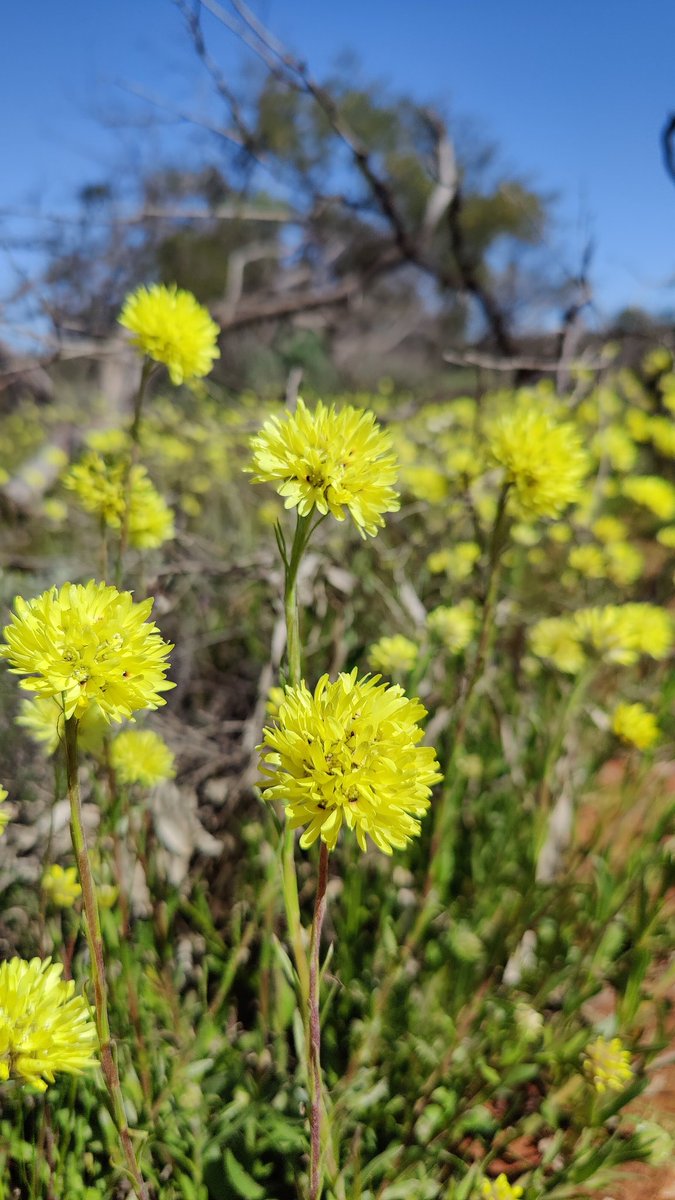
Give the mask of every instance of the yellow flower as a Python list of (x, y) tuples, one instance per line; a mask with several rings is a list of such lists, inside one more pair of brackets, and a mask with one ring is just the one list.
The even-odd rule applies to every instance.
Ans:
[(154, 285), (148, 288), (141, 287), (127, 297), (118, 322), (132, 333), (132, 344), (148, 357), (167, 366), (173, 385), (208, 375), (220, 353), (217, 344), (219, 329), (205, 308), (199, 304), (192, 294), (175, 286)]
[(612, 730), (623, 741), (633, 745), (640, 750), (645, 750), (652, 746), (659, 738), (659, 727), (655, 715), (647, 710), (643, 704), (638, 702), (633, 704), (623, 703), (617, 706), (612, 717)]
[(668, 481), (657, 476), (633, 476), (624, 480), (622, 484), (622, 491), (626, 497), (647, 508), (660, 520), (669, 521), (675, 516), (675, 486)]
[(96, 1031), (85, 998), (75, 995), (75, 982), (61, 980), (62, 965), (35, 958), (29, 961), (14, 958), (0, 964), (0, 1079), (18, 1078), (43, 1092), (59, 1071), (76, 1074), (95, 1065), (98, 1042)]
[(43, 874), (41, 886), (46, 896), (55, 907), (71, 908), (79, 897), (82, 890), (78, 880), (76, 867), (69, 867), (64, 870), (59, 864), (52, 864)]
[(675, 548), (675, 525), (670, 525), (662, 528), (656, 535), (656, 539), (659, 543), (668, 548)]
[(586, 1046), (586, 1057), (583, 1062), (584, 1070), (598, 1093), (602, 1094), (608, 1090), (620, 1092), (633, 1077), (630, 1054), (624, 1050), (620, 1038), (615, 1038), (608, 1042), (602, 1035)]
[(391, 436), (379, 427), (374, 414), (348, 406), (339, 411), (320, 402), (312, 413), (300, 399), (296, 411), (283, 417), (271, 417), (252, 441), (253, 463), (247, 470), (252, 473), (254, 482), (270, 482), (275, 484), (288, 509), (297, 507), (300, 516), (308, 516), (316, 508), (322, 516), (330, 512), (338, 521), (345, 518), (345, 508), (349, 511), (362, 537), (375, 534), (384, 524), (382, 513), (397, 511), (400, 505), (398, 496), (393, 487), (397, 474), (397, 461), (391, 450)]
[(564, 617), (543, 618), (532, 627), (529, 637), (531, 650), (536, 656), (549, 662), (558, 670), (571, 674), (577, 674), (584, 666), (585, 658), (577, 637), (569, 619)]
[(410, 494), (416, 499), (434, 505), (442, 504), (448, 495), (448, 482), (444, 474), (434, 466), (412, 465), (402, 469), (402, 480)]
[(427, 567), (432, 574), (447, 573), (453, 580), (460, 581), (469, 579), (480, 556), (480, 548), (477, 543), (470, 541), (457, 543), (453, 546), (430, 554), (427, 559)]
[(628, 542), (620, 541), (606, 544), (607, 568), (607, 574), (610, 579), (619, 586), (627, 586), (641, 577), (644, 569), (644, 558), (640, 551)]
[(428, 614), (427, 623), (430, 630), (443, 644), (446, 649), (453, 654), (458, 654), (463, 652), (471, 642), (476, 628), (476, 612), (474, 603), (468, 598), (454, 606), (438, 606)]
[(366, 835), (386, 854), (401, 848), (420, 832), (419, 818), (427, 811), (432, 786), (441, 778), (434, 749), (418, 745), (424, 734), (418, 723), (427, 713), (419, 700), (407, 698), (401, 686), (378, 683), (379, 676), (358, 678), (356, 669), (350, 674), (340, 674), (333, 683), (324, 674), (312, 694), (304, 684), (287, 689), (275, 725), (265, 728), (260, 765), (264, 779), (263, 799), (283, 802), (292, 829), (307, 826), (299, 842), (304, 849), (320, 838), (333, 850), (343, 822), (355, 832), (360, 849), (366, 850)]
[(118, 531), (123, 527), (125, 510), (128, 502), (128, 517), (127, 526), (129, 545), (143, 549), (155, 549), (174, 536), (173, 514), (150, 480), (144, 466), (136, 465), (130, 466), (122, 459), (107, 461), (99, 454), (92, 451), (84, 456), (80, 463), (73, 466), (63, 479), (64, 486), (75, 493), (84, 510), (100, 517), (108, 527)]
[(505, 413), (490, 423), (487, 428), (488, 445), (492, 460), (504, 468), (504, 481), (512, 485), (516, 498), (524, 511), (541, 516), (556, 517), (570, 504), (578, 501), (582, 493), (582, 484), (589, 468), (589, 461), (576, 428), (570, 423), (558, 423), (541, 404), (521, 401), (512, 412)]
[(653, 378), (671, 370), (673, 363), (672, 353), (666, 347), (658, 346), (647, 352), (642, 361), (642, 369), (648, 377)]
[(597, 433), (592, 442), (592, 448), (598, 458), (606, 458), (615, 471), (624, 472), (630, 471), (634, 466), (637, 456), (637, 450), (633, 441), (622, 426), (610, 425)]
[(591, 531), (598, 540), (603, 543), (618, 542), (624, 541), (628, 532), (625, 523), (618, 518), (610, 515), (605, 515), (596, 519), (591, 526)]
[(675, 423), (671, 418), (660, 416), (652, 416), (649, 421), (649, 427), (650, 439), (657, 450), (663, 455), (667, 457), (675, 458)]
[(523, 1195), (523, 1188), (519, 1186), (510, 1185), (505, 1174), (502, 1173), (492, 1182), (485, 1180), (482, 1185), (481, 1196), (482, 1200), (519, 1200)]
[[(61, 703), (54, 697), (23, 699), (20, 708), (20, 712), (16, 719), (16, 723), (26, 729), (30, 737), (43, 748), (47, 755), (51, 755), (55, 752), (64, 736), (64, 715)], [(78, 742), (80, 750), (96, 754), (101, 748), (109, 724), (97, 706), (86, 710), (80, 719), (78, 729)]]
[(401, 634), (389, 637), (382, 637), (368, 649), (367, 658), (369, 665), (375, 670), (388, 675), (397, 675), (406, 674), (414, 668), (418, 655), (418, 645)]
[(8, 793), (0, 784), (0, 837), (4, 832), (5, 828), (9, 820), (9, 814), (4, 806), (4, 801), (6, 800)]
[(66, 717), (80, 717), (91, 707), (98, 708), (107, 720), (119, 721), (140, 709), (155, 709), (166, 702), (159, 693), (175, 686), (164, 678), (169, 665), (165, 660), (172, 647), (163, 641), (155, 624), (147, 621), (154, 601), (150, 599), (134, 604), (131, 594), (92, 580), (85, 585), (66, 583), (60, 589), (53, 587), (31, 601), (17, 597), (11, 623), (3, 630), (7, 645), (0, 648), (0, 653), (9, 660), (11, 672), (29, 676), (21, 685), (43, 697), (58, 697)]
[(126, 730), (116, 736), (110, 745), (110, 757), (111, 763), (120, 782), (129, 785), (137, 783), (147, 787), (175, 777), (175, 764), (174, 755), (161, 737), (151, 730)]
[(595, 545), (588, 544), (571, 548), (569, 555), (569, 563), (570, 567), (586, 578), (599, 579), (606, 577), (607, 567), (602, 549)]

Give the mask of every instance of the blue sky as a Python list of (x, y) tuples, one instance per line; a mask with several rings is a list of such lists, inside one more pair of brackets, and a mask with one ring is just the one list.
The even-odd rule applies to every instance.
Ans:
[[(567, 0), (565, 6), (538, 0), (363, 0), (255, 0), (256, 11), (321, 77), (344, 49), (357, 52), (366, 74), (381, 78), (398, 91), (447, 106), (454, 115), (473, 117), (486, 136), (499, 144), (503, 162), (536, 187), (556, 195), (554, 240), (564, 262), (573, 269), (589, 229), (598, 245), (593, 269), (597, 296), (603, 313), (633, 303), (663, 311), (675, 306), (675, 189), (661, 166), (659, 134), (667, 115), (675, 108), (675, 4), (670, 0)], [(171, 123), (149, 135), (125, 128), (102, 129), (98, 116), (128, 108), (129, 99), (118, 85), (123, 80), (201, 112), (207, 112), (210, 94), (189, 47), (173, 0), (4, 0), (0, 46), (0, 83), (4, 161), (0, 208), (64, 211), (79, 184), (105, 178), (119, 161), (136, 162), (139, 168), (180, 139)], [(213, 47), (236, 80), (242, 54), (232, 40), (217, 34)]]

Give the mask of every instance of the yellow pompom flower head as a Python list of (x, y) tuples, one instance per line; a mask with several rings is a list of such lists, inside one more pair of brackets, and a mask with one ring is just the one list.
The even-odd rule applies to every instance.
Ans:
[(356, 670), (339, 676), (333, 683), (324, 674), (312, 694), (304, 683), (286, 689), (274, 726), (266, 727), (261, 751), (264, 800), (283, 802), (291, 829), (307, 826), (299, 842), (304, 849), (320, 838), (330, 850), (334, 849), (343, 822), (355, 832), (360, 849), (365, 850), (367, 836), (386, 854), (403, 847), (420, 832), (420, 820), (429, 807), (432, 786), (441, 778), (434, 748), (418, 745), (424, 734), (418, 723), (427, 713), (419, 700), (407, 698), (401, 686), (379, 683), (379, 676), (358, 678)]
[(397, 511), (401, 504), (394, 488), (398, 468), (389, 433), (380, 428), (373, 413), (348, 406), (339, 411), (320, 402), (311, 412), (300, 399), (295, 413), (269, 419), (252, 442), (253, 460), (250, 469), (254, 482), (272, 482), (285, 500), (286, 509), (297, 508), (300, 517), (309, 517), (315, 509), (322, 516), (329, 514), (342, 521), (348, 510), (362, 537), (375, 535), (384, 524), (383, 513)]
[(120, 782), (128, 785), (139, 784), (150, 787), (175, 776), (174, 755), (161, 737), (151, 730), (125, 730), (113, 739), (110, 749), (110, 762)]
[(621, 1040), (617, 1037), (607, 1041), (602, 1035), (586, 1046), (583, 1068), (598, 1094), (610, 1091), (622, 1092), (633, 1077), (630, 1054), (623, 1047)]
[(519, 1200), (523, 1195), (523, 1188), (519, 1186), (509, 1184), (506, 1174), (502, 1173), (493, 1181), (485, 1180), (482, 1185), (481, 1194), (481, 1200)]
[(46, 897), (54, 906), (62, 908), (71, 908), (80, 896), (82, 891), (81, 887), (78, 881), (76, 867), (63, 868), (58, 864), (53, 864), (44, 872), (41, 883), (42, 889)]
[(89, 1009), (83, 997), (75, 995), (75, 983), (61, 980), (62, 965), (35, 958), (29, 961), (15, 958), (0, 964), (0, 1081), (15, 1077), (44, 1092), (48, 1083), (53, 1083), (57, 1072), (76, 1074), (96, 1065), (98, 1039)]
[(4, 806), (4, 801), (6, 800), (8, 793), (1, 785), (0, 788), (0, 837), (3, 834), (6, 826), (9, 821), (9, 814)]
[(576, 427), (568, 422), (558, 422), (542, 404), (531, 400), (520, 402), (513, 411), (500, 416), (487, 426), (488, 448), (492, 461), (503, 468), (505, 484), (509, 485), (522, 510), (532, 515), (555, 518), (570, 504), (581, 499), (583, 481), (588, 472), (590, 463)]
[(152, 483), (145, 468), (138, 463), (131, 466), (121, 457), (107, 459), (92, 450), (70, 469), (63, 479), (64, 486), (75, 494), (83, 510), (99, 517), (109, 528), (120, 531), (125, 523), (125, 514), (128, 508), (126, 520), (128, 541), (131, 546), (142, 549), (155, 549), (174, 536), (174, 527), (172, 511)]
[(648, 711), (642, 703), (637, 702), (633, 704), (623, 703), (617, 706), (612, 717), (612, 729), (616, 736), (626, 743), (634, 746), (640, 750), (645, 750), (651, 747), (659, 738), (659, 728), (657, 720), (654, 714)]
[(219, 328), (202, 306), (189, 291), (157, 284), (148, 288), (141, 287), (127, 297), (118, 320), (121, 325), (132, 333), (132, 343), (143, 355), (166, 366), (173, 384), (177, 386), (185, 382), (208, 375), (220, 353), (217, 344)]
[(176, 686), (165, 678), (168, 665), (166, 658), (173, 647), (163, 641), (155, 624), (147, 621), (154, 601), (150, 598), (138, 604), (133, 601), (131, 594), (92, 580), (85, 585), (66, 583), (59, 589), (55, 586), (29, 602), (17, 596), (11, 622), (4, 630), (6, 644), (0, 652), (8, 661), (12, 672), (28, 676), (21, 685), (43, 697), (57, 697), (66, 718), (80, 718), (93, 706), (109, 721), (119, 721), (142, 709), (154, 709), (165, 703), (160, 693)]

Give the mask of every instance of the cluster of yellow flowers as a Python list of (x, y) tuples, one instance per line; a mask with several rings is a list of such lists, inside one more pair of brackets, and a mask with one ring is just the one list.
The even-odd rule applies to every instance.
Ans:
[(98, 516), (110, 529), (120, 531), (125, 523), (125, 513), (128, 506), (127, 529), (129, 545), (142, 549), (155, 549), (174, 536), (174, 524), (172, 511), (152, 483), (145, 468), (140, 464), (131, 465), (123, 458), (107, 460), (99, 453), (91, 451), (78, 463), (71, 467), (63, 479), (64, 486), (75, 494), (84, 510)]
[(172, 382), (177, 386), (208, 374), (220, 354), (217, 344), (219, 328), (191, 293), (173, 286), (154, 285), (148, 288), (142, 286), (128, 297), (119, 316), (119, 323), (132, 333), (132, 344), (150, 359), (166, 365)]
[(322, 515), (330, 513), (338, 520), (345, 520), (345, 508), (350, 514), (361, 536), (374, 535), (384, 524), (383, 513), (398, 511), (399, 499), (394, 487), (398, 471), (396, 457), (392, 452), (390, 435), (379, 427), (374, 414), (348, 406), (339, 411), (320, 402), (311, 412), (300, 398), (295, 413), (271, 418), (252, 441), (253, 463), (249, 469), (255, 482), (270, 482), (275, 484), (288, 509), (295, 507), (304, 518), (315, 509)]
[(474, 602), (467, 598), (455, 605), (437, 607), (428, 614), (427, 623), (431, 634), (440, 641), (447, 652), (454, 655), (460, 654), (470, 645), (477, 627), (477, 612)]
[(284, 803), (291, 829), (307, 825), (299, 843), (305, 848), (320, 838), (333, 850), (343, 823), (355, 832), (359, 846), (365, 851), (367, 835), (385, 854), (401, 848), (420, 831), (419, 819), (428, 809), (432, 786), (441, 778), (434, 749), (418, 745), (424, 735), (419, 723), (426, 711), (418, 699), (408, 699), (400, 686), (379, 683), (379, 676), (358, 678), (356, 669), (331, 683), (327, 674), (320, 679), (313, 693), (304, 684), (286, 689), (274, 725), (265, 728), (262, 748), (263, 798)]
[(44, 1092), (48, 1083), (53, 1083), (57, 1071), (76, 1074), (95, 1065), (99, 1039), (85, 998), (76, 995), (74, 982), (61, 980), (63, 965), (36, 958), (29, 961), (13, 958), (0, 964), (0, 1081), (15, 1077)]
[(658, 739), (660, 731), (656, 717), (653, 713), (649, 712), (642, 703), (638, 702), (633, 704), (623, 703), (617, 706), (612, 716), (612, 730), (621, 740), (641, 750), (649, 749)]
[(481, 1200), (520, 1200), (524, 1193), (523, 1188), (518, 1185), (511, 1185), (508, 1180), (506, 1174), (502, 1173), (493, 1181), (484, 1181), (482, 1185), (481, 1194)]
[(607, 1091), (622, 1091), (633, 1077), (630, 1054), (624, 1049), (621, 1040), (617, 1037), (607, 1041), (604, 1036), (600, 1036), (587, 1046), (583, 1063), (584, 1071), (598, 1093), (602, 1094)]
[(556, 517), (569, 505), (580, 499), (584, 480), (590, 468), (590, 460), (582, 445), (578, 430), (570, 422), (560, 422), (540, 404), (523, 399), (515, 409), (502, 415), (487, 425), (487, 438), (491, 459), (502, 468), (504, 481), (512, 487), (520, 509), (535, 516)]
[(567, 616), (541, 619), (530, 630), (530, 646), (535, 655), (549, 662), (559, 670), (572, 674), (579, 673), (589, 661), (598, 660), (609, 664), (632, 665), (643, 654), (658, 660), (666, 657), (673, 645), (673, 623), (669, 613), (664, 609), (645, 603), (631, 603), (623, 605), (608, 605), (580, 609)]
[(419, 645), (402, 635), (395, 635), (388, 637), (382, 637), (368, 649), (367, 658), (369, 665), (375, 670), (390, 676), (400, 676), (407, 675), (414, 667), (417, 661), (419, 653)]
[(75, 867), (62, 868), (59, 864), (52, 864), (43, 874), (41, 886), (46, 897), (55, 907), (70, 908), (80, 896), (82, 890), (78, 880), (77, 871)]
[(173, 754), (161, 736), (150, 730), (125, 730), (117, 735), (113, 740), (110, 747), (110, 762), (119, 781), (127, 785), (139, 784), (149, 788), (175, 776), (175, 762)]
[(119, 721), (140, 709), (156, 708), (165, 703), (160, 693), (176, 686), (165, 679), (168, 654), (173, 647), (163, 641), (156, 626), (147, 620), (153, 605), (152, 598), (135, 604), (130, 593), (91, 580), (86, 586), (67, 583), (60, 589), (54, 587), (29, 602), (17, 596), (11, 622), (4, 630), (6, 644), (0, 651), (9, 662), (12, 673), (28, 675), (21, 685), (45, 698), (58, 698), (65, 717), (81, 717), (92, 705), (108, 720)]

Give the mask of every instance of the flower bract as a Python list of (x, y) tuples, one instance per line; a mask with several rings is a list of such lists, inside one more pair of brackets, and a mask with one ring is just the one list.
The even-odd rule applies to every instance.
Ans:
[(306, 827), (300, 841), (305, 849), (320, 837), (333, 850), (343, 822), (355, 832), (359, 846), (365, 851), (367, 835), (385, 854), (402, 847), (420, 832), (420, 819), (429, 807), (431, 788), (440, 778), (434, 749), (418, 745), (424, 734), (418, 723), (427, 714), (419, 700), (407, 698), (401, 686), (379, 683), (379, 676), (358, 678), (356, 671), (341, 675), (333, 682), (324, 674), (312, 694), (305, 684), (287, 688), (274, 725), (265, 729), (262, 750), (263, 799), (283, 802), (291, 828)]

